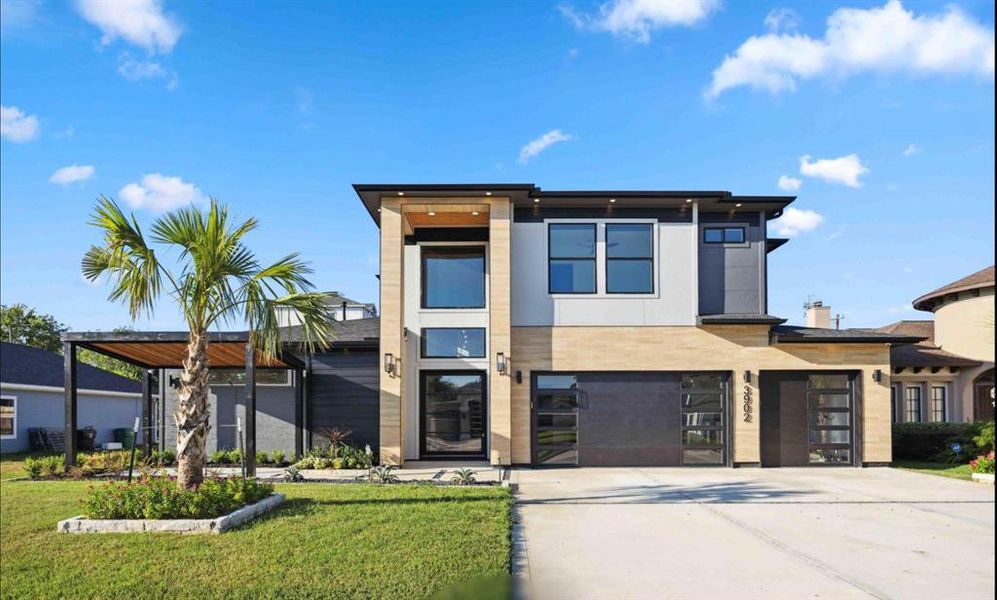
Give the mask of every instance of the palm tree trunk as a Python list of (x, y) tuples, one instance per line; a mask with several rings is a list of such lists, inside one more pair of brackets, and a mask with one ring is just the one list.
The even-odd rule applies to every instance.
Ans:
[(185, 489), (195, 489), (203, 480), (206, 461), (206, 442), (210, 427), (209, 423), (208, 342), (207, 332), (191, 332), (187, 348), (188, 355), (183, 362), (178, 399), (174, 416), (177, 429), (177, 485)]

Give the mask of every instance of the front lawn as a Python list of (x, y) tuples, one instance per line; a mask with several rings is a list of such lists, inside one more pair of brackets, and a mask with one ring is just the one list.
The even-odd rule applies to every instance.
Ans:
[(219, 535), (180, 536), (173, 534), (58, 534), (55, 530), (56, 521), (80, 513), (80, 500), (91, 481), (6, 481), (0, 487), (0, 595), (4, 598), (87, 597), (290, 597), (417, 598), (468, 584), (477, 588), (483, 578), (490, 579), (488, 586), (508, 585), (511, 496), (507, 489), (491, 487), (440, 487), (415, 485), (285, 484), (276, 487), (288, 495), (285, 504), (273, 513), (235, 531)]
[(966, 480), (972, 480), (970, 466), (967, 464), (956, 464), (932, 462), (910, 461), (895, 461), (894, 466), (901, 469), (934, 475)]

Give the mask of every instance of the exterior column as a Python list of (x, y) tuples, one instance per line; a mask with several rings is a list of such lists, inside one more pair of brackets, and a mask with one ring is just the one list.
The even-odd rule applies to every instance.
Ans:
[[(760, 434), (761, 402), (765, 401), (760, 396), (760, 371), (745, 365), (740, 365), (733, 371), (730, 383), (730, 416), (731, 420), (732, 452), (731, 462), (733, 466), (760, 466), (760, 449), (761, 439)], [(751, 381), (746, 381), (745, 376), (746, 372)]]
[(152, 450), (152, 417), (153, 405), (152, 398), (153, 370), (143, 370), (142, 385), (143, 410), (142, 417), (143, 453), (145, 458), (150, 458)]
[[(380, 334), (379, 425), (380, 463), (390, 465), (402, 465), (404, 458), (404, 421), (406, 412), (404, 386), (406, 362), (404, 354), (403, 334), (404, 294), (404, 218), (400, 199), (384, 198), (381, 203), (380, 264)], [(394, 373), (385, 371), (389, 353), (396, 364)]]
[[(511, 465), (512, 420), (511, 407), (511, 381), (517, 358), (511, 355), (511, 328), (510, 292), (511, 269), (510, 246), (512, 207), (509, 198), (497, 198), (490, 201), (489, 223), (489, 323), (490, 351), (488, 380), (490, 384), (489, 405), (490, 421), (490, 462), (494, 465)], [(504, 373), (499, 372), (497, 366), (499, 352), (505, 356), (506, 368)]]
[(296, 369), (294, 372), (295, 382), (294, 386), (295, 394), (295, 456), (300, 459), (303, 455), (304, 412), (303, 377), (303, 369)]
[(309, 355), (306, 360), (306, 369), (302, 372), (303, 376), (302, 386), (303, 390), (303, 426), (304, 430), (303, 441), (304, 449), (309, 451), (312, 447), (311, 418), (311, 387), (310, 382), (312, 370), (312, 357)]
[(247, 477), (255, 477), (256, 431), (256, 394), (255, 371), (255, 349), (251, 341), (246, 344), (245, 352), (246, 364), (245, 427), (245, 454), (244, 461)]
[(76, 344), (71, 342), (64, 342), (64, 384), (65, 406), (65, 441), (64, 445), (65, 451), (64, 464), (67, 469), (76, 465), (77, 439), (78, 401), (77, 384), (77, 361)]

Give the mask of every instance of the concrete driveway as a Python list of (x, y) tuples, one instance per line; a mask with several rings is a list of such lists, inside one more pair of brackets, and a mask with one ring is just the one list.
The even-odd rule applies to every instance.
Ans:
[(514, 470), (513, 481), (519, 483), (514, 567), (526, 598), (957, 598), (961, 599), (994, 598), (994, 487), (985, 485), (890, 469), (737, 469), (610, 468), (602, 469)]

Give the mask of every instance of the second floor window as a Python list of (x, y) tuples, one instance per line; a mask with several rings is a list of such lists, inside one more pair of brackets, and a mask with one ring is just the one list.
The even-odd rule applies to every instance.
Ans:
[(422, 303), (422, 308), (431, 308), (468, 309), (485, 307), (485, 246), (421, 246)]
[(653, 232), (651, 223), (606, 224), (606, 293), (654, 293), (653, 266)]
[(548, 235), (549, 269), (549, 292), (553, 294), (596, 294), (596, 225), (592, 223), (551, 223), (549, 227)]
[(921, 422), (921, 387), (918, 385), (906, 387), (906, 422)]
[(708, 244), (730, 244), (734, 243), (739, 244), (744, 244), (746, 237), (744, 227), (706, 227), (703, 234), (704, 242)]
[(421, 338), (421, 358), (485, 358), (485, 328), (423, 328)]

